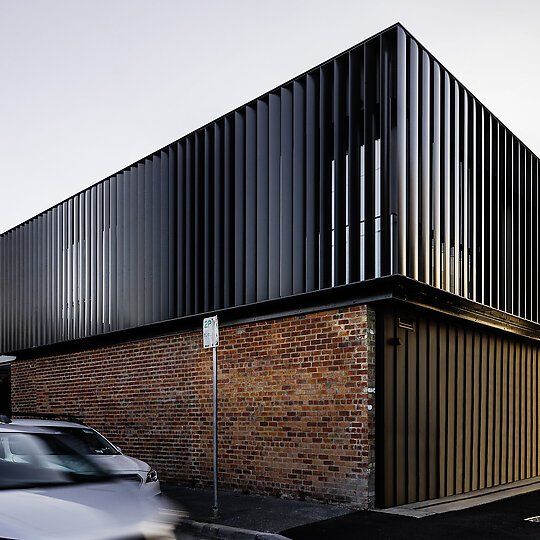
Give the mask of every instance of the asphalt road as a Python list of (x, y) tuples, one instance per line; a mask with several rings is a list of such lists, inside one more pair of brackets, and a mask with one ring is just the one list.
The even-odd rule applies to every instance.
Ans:
[(527, 517), (540, 516), (540, 491), (538, 491), (464, 510), (435, 515), (423, 518), (415, 518), (369, 511), (356, 512), (331, 519), (280, 531), (285, 536), (295, 540), (320, 540), (324, 539), (339, 540), (358, 539), (381, 540), (423, 540), (530, 539), (540, 539), (540, 524), (524, 521)]

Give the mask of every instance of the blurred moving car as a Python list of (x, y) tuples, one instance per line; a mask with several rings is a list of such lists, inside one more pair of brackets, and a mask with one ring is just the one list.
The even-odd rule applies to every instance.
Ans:
[[(146, 462), (123, 454), (120, 449), (95, 430), (74, 417), (63, 415), (22, 412), (12, 414), (16, 416), (34, 416), (34, 418), (11, 418), (12, 425), (44, 427), (53, 428), (58, 432), (70, 437), (74, 446), (80, 453), (88, 455), (97, 465), (115, 475), (138, 486), (145, 495), (161, 495), (161, 490), (157, 472)], [(61, 420), (57, 418), (64, 418), (67, 420)]]
[(171, 506), (163, 509), (159, 506), (171, 505), (165, 499), (145, 496), (135, 487), (119, 480), (102, 469), (93, 461), (76, 451), (62, 433), (58, 433), (53, 429), (0, 423), (0, 537), (24, 540), (55, 540), (132, 539), (137, 538), (156, 539), (173, 539), (175, 527), (182, 514)]

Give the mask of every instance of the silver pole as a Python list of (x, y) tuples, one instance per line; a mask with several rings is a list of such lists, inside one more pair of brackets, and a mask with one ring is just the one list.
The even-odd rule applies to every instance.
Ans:
[(215, 518), (217, 518), (219, 514), (218, 505), (218, 474), (217, 453), (218, 449), (217, 434), (217, 347), (213, 347), (213, 463), (214, 497), (213, 513)]

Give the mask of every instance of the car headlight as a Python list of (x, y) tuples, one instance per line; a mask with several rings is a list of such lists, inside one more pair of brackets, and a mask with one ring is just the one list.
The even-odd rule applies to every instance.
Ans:
[(146, 479), (146, 482), (154, 482), (158, 481), (158, 475), (156, 470), (152, 469), (148, 472)]

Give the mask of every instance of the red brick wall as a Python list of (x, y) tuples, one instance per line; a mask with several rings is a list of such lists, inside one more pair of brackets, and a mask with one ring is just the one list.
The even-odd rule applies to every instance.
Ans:
[[(366, 391), (374, 385), (374, 313), (365, 306), (344, 309), (221, 328), (218, 353), (219, 373), (219, 442), (220, 486), (255, 492), (314, 498), (365, 506), (373, 503), (374, 425), (373, 394)], [(162, 479), (197, 485), (212, 485), (212, 351), (202, 348), (201, 331), (118, 345), (62, 356), (16, 361), (12, 367), (13, 410), (34, 409), (43, 412), (59, 411), (82, 414), (88, 423), (109, 437), (127, 453), (144, 459), (157, 468)]]

